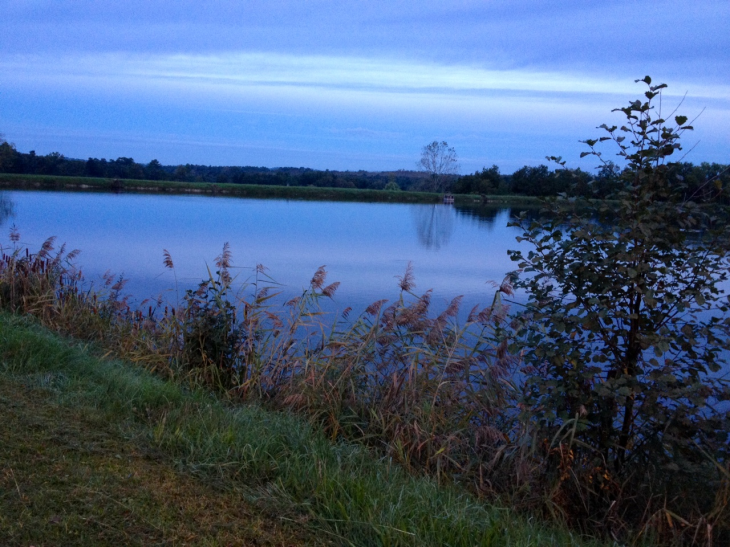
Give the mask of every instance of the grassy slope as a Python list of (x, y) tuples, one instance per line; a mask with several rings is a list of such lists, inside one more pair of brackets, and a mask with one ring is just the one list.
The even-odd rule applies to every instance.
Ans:
[[(339, 201), (390, 202), (397, 203), (439, 203), (442, 195), (428, 192), (395, 192), (380, 190), (313, 187), (293, 187), (269, 185), (254, 185), (195, 183), (164, 181), (123, 180), (116, 189), (131, 192), (160, 193), (192, 193), (259, 198), (304, 199)], [(114, 183), (111, 179), (33, 175), (0, 174), (0, 188), (17, 189), (106, 191), (115, 191)], [(536, 198), (525, 196), (490, 196), (489, 201), (517, 203), (539, 203)], [(456, 204), (469, 204), (482, 201), (480, 196), (468, 195), (455, 195)]]
[(53, 386), (64, 378), (51, 373), (13, 378), (0, 374), (0, 533), (2, 545), (103, 545), (158, 544), (283, 545), (302, 545), (310, 543), (305, 528), (297, 528), (253, 506), (240, 491), (204, 483), (179, 471), (133, 429), (120, 430), (117, 424), (107, 422), (104, 411), (87, 405), (76, 407), (59, 404)]
[(146, 543), (165, 540), (180, 544), (301, 544), (317, 537), (321, 543), (372, 545), (576, 545), (585, 544), (566, 532), (546, 529), (500, 509), (489, 507), (455, 490), (438, 486), (430, 480), (412, 477), (360, 447), (329, 441), (299, 418), (248, 406), (233, 407), (200, 391), (191, 392), (120, 362), (100, 359), (89, 350), (43, 330), (27, 319), (0, 313), (0, 485), (0, 532), (5, 538), (4, 544), (35, 545)]

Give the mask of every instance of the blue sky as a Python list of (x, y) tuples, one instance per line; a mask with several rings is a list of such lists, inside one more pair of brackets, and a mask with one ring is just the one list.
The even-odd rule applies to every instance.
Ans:
[(315, 168), (385, 170), (414, 168), (423, 144), (442, 139), (457, 149), (463, 174), (496, 163), (506, 174), (526, 164), (543, 164), (545, 155), (563, 155), (571, 165), (591, 169), (594, 162), (577, 160), (582, 147), (578, 141), (599, 134), (595, 126), (618, 119), (610, 111), (636, 97), (644, 90), (632, 81), (647, 74), (668, 85), (664, 107), (672, 109), (687, 95), (679, 110), (692, 118), (702, 112), (684, 146), (693, 149), (686, 160), (730, 162), (730, 1), (672, 1), (653, 0), (613, 1), (360, 1), (142, 1), (0, 0), (0, 131), (22, 151), (60, 152), (69, 157), (133, 157), (136, 161), (225, 165), (304, 166)]

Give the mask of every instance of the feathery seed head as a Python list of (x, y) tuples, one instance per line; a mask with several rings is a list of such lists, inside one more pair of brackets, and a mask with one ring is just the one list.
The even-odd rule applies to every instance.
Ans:
[(325, 270), (325, 265), (319, 267), (312, 278), (310, 283), (313, 289), (320, 289), (325, 281), (327, 274)]
[(166, 268), (170, 269), (174, 269), (174, 264), (170, 254), (167, 249), (163, 249), (163, 263)]
[(403, 276), (396, 276), (399, 281), (399, 286), (402, 291), (408, 292), (416, 286), (413, 271), (412, 263), (409, 261), (405, 272)]

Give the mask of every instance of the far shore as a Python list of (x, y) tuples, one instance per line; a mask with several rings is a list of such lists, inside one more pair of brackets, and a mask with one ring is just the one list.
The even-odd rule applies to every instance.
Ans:
[[(397, 203), (443, 203), (443, 195), (438, 193), (344, 188), (236, 184), (224, 184), (101, 178), (11, 174), (0, 174), (0, 189), (27, 190), (148, 193), (157, 194), (195, 194), (240, 197), (334, 201), (384, 202)], [(454, 203), (458, 205), (499, 204), (517, 203), (522, 204), (537, 204), (540, 199), (528, 196), (510, 195), (492, 195), (454, 194)]]

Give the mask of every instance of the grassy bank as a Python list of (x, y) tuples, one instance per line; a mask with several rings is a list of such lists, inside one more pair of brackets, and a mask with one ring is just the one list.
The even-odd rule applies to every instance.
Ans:
[(2, 446), (0, 455), (4, 488), (0, 497), (0, 527), (11, 545), (72, 543), (81, 544), (145, 543), (154, 540), (198, 544), (290, 544), (318, 543), (371, 545), (583, 545), (574, 535), (545, 528), (425, 478), (415, 478), (361, 446), (332, 442), (305, 421), (287, 413), (266, 411), (256, 406), (232, 406), (201, 390), (190, 390), (119, 361), (100, 358), (93, 350), (44, 330), (30, 319), (3, 313), (0, 317), (0, 381)]
[(222, 487), (210, 481), (202, 481), (186, 473), (147, 442), (131, 424), (123, 429), (116, 422), (108, 423), (105, 410), (89, 405), (71, 406), (60, 402), (55, 384), (66, 379), (61, 373), (31, 374), (10, 374), (0, 372), (0, 534), (2, 545), (111, 545), (190, 544), (229, 545), (302, 545), (315, 543), (307, 529), (256, 506), (240, 489)]
[[(0, 174), (0, 188), (11, 189), (120, 192), (164, 194), (191, 194), (214, 195), (237, 197), (335, 201), (410, 203), (440, 203), (442, 199), (440, 194), (421, 192), (390, 191), (365, 189), (260, 185), (193, 183), (184, 182), (107, 179), (98, 178), (33, 175)], [(503, 203), (539, 203), (536, 198), (525, 196), (487, 196), (488, 202)], [(460, 204), (482, 203), (482, 197), (474, 195), (455, 195), (455, 203)]]

